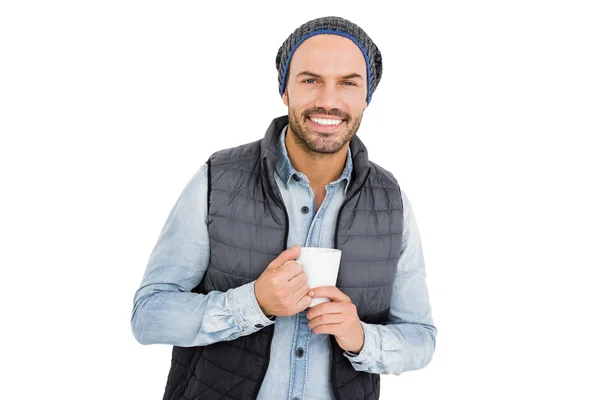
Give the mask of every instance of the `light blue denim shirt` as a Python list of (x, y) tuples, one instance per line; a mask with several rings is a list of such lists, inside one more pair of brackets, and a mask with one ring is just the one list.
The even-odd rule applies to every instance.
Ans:
[[(187, 184), (170, 213), (151, 254), (140, 286), (134, 295), (131, 325), (136, 340), (142, 344), (166, 344), (186, 347), (206, 345), (251, 334), (259, 330), (256, 326), (275, 324), (268, 369), (258, 396), (260, 400), (284, 399), (295, 400), (334, 400), (330, 375), (331, 345), (327, 334), (317, 335), (307, 325), (306, 311), (287, 317), (277, 317), (273, 322), (263, 314), (256, 300), (253, 282), (225, 292), (214, 291), (204, 295), (190, 292), (202, 280), (211, 257), (207, 225), (207, 167), (205, 163)], [(435, 348), (436, 329), (433, 323), (420, 236), (410, 202), (402, 190), (404, 209), (404, 227), (401, 254), (393, 287), (388, 325), (362, 324), (366, 341), (359, 355), (345, 354), (356, 370), (384, 374), (397, 374), (422, 368), (430, 362)], [(298, 244), (313, 247), (333, 247), (336, 218), (352, 174), (352, 157), (349, 149), (345, 167), (340, 177), (326, 186), (326, 196), (320, 208), (316, 210), (315, 199), (306, 176), (292, 167), (285, 146), (286, 127), (282, 131), (279, 142), (279, 154), (275, 177), (289, 215), (288, 248)], [(307, 213), (301, 212), (304, 205), (311, 210)]]

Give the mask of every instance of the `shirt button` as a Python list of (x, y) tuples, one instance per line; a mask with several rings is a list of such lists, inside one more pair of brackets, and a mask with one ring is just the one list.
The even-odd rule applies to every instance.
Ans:
[(303, 206), (301, 210), (302, 212), (302, 213), (306, 214), (310, 211), (309, 207), (305, 206)]
[(300, 180), (300, 177), (299, 177), (295, 174), (291, 177), (297, 182), (301, 181)]
[(303, 348), (298, 348), (296, 352), (296, 356), (299, 358), (302, 358), (304, 354), (304, 352)]
[(255, 327), (258, 328), (262, 328), (265, 327), (261, 324), (256, 324)]
[(301, 400), (297, 397), (294, 397), (293, 400)]

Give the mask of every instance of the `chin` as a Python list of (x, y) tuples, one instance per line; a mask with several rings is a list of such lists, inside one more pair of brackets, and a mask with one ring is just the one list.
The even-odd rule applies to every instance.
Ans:
[(345, 144), (338, 135), (333, 135), (329, 134), (328, 137), (325, 137), (321, 134), (317, 133), (315, 137), (307, 143), (310, 150), (317, 153), (324, 154), (333, 154), (337, 153), (342, 149)]

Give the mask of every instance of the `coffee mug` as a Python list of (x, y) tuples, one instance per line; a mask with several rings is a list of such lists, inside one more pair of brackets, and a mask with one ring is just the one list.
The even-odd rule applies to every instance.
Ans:
[[(341, 250), (330, 248), (308, 247), (302, 247), (296, 261), (301, 264), (303, 271), (307, 277), (307, 283), (310, 289), (322, 286), (336, 286), (339, 270), (341, 258)], [(332, 301), (328, 298), (313, 298), (310, 307), (313, 307), (318, 304)]]

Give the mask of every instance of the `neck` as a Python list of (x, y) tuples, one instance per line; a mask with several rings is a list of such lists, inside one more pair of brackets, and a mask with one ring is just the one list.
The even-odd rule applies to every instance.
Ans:
[(285, 141), (286, 147), (290, 161), (294, 169), (306, 175), (311, 185), (316, 186), (323, 187), (330, 183), (339, 177), (345, 167), (349, 143), (346, 143), (337, 153), (327, 154), (308, 152), (298, 145), (294, 139), (294, 134), (288, 125)]

